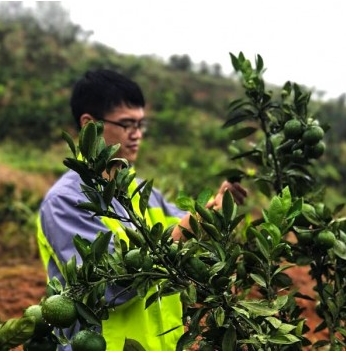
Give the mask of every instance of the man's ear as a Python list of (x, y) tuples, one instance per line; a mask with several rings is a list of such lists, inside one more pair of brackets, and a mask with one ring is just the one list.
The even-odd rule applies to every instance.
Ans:
[(89, 114), (86, 113), (84, 114), (80, 117), (80, 123), (81, 127), (85, 126), (88, 122), (92, 121), (96, 122), (96, 120)]

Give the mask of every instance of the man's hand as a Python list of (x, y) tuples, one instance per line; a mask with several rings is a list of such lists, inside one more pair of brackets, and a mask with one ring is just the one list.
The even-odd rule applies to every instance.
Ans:
[(238, 182), (232, 183), (228, 181), (223, 181), (214, 199), (208, 202), (206, 206), (208, 208), (220, 209), (222, 206), (222, 201), (224, 193), (225, 193), (227, 189), (232, 195), (236, 204), (240, 205), (244, 204), (245, 199), (247, 196), (247, 190), (242, 187)]
[[(220, 209), (222, 206), (222, 202), (224, 193), (228, 190), (230, 191), (233, 197), (235, 202), (239, 205), (244, 204), (245, 199), (247, 196), (247, 190), (242, 187), (238, 182), (232, 183), (227, 181), (223, 181), (214, 199), (208, 202), (205, 207), (209, 208)], [(185, 243), (186, 239), (179, 228), (179, 225), (189, 230), (190, 230), (189, 217), (190, 219), (190, 213), (187, 213), (181, 220), (178, 226), (173, 229), (172, 236), (175, 242), (180, 240), (181, 238)]]

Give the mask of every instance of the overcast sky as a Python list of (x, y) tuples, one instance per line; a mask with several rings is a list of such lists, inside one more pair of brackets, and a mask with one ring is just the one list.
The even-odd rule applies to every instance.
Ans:
[(86, 30), (91, 30), (95, 33), (90, 39), (106, 44), (121, 53), (155, 55), (166, 60), (173, 54), (188, 54), (194, 63), (199, 63), (204, 60), (209, 64), (220, 63), (225, 74), (230, 74), (233, 70), (228, 52), (238, 54), (241, 50), (252, 62), (257, 54), (261, 55), (267, 69), (264, 78), (267, 82), (281, 86), (288, 80), (304, 85), (313, 91), (326, 92), (324, 98), (336, 98), (346, 92), (346, 0), (173, 0), (123, 0), (99, 1), (61, 1), (62, 5), (69, 11), (72, 21), (80, 25)]

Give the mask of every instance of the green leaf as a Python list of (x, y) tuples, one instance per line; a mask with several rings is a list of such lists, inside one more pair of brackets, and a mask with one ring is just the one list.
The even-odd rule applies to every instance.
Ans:
[(63, 162), (66, 167), (72, 170), (73, 170), (79, 174), (84, 182), (88, 185), (92, 185), (92, 180), (90, 177), (90, 172), (86, 163), (72, 158), (65, 158)]
[(118, 151), (120, 149), (121, 145), (120, 143), (113, 145), (103, 145), (103, 140), (104, 139), (100, 138), (100, 146), (99, 146), (101, 150), (98, 154), (97, 159), (105, 159), (107, 163), (110, 162), (111, 162), (115, 155)]
[(245, 158), (252, 159), (258, 158), (258, 160), (262, 161), (262, 159), (261, 155), (262, 151), (256, 148), (255, 149), (248, 151), (243, 152), (236, 155), (231, 158), (231, 160), (236, 160), (241, 158)]
[(249, 111), (245, 111), (241, 110), (243, 111), (238, 111), (230, 112), (228, 115), (228, 120), (223, 124), (222, 128), (227, 128), (237, 124), (246, 120), (250, 120), (253, 119), (253, 112)]
[(335, 242), (333, 246), (334, 253), (340, 258), (344, 260), (346, 260), (346, 245), (343, 241), (339, 240), (335, 240)]
[(252, 228), (251, 228), (253, 233), (256, 235), (256, 243), (259, 249), (262, 254), (267, 260), (270, 259), (269, 244), (265, 237), (262, 234), (256, 230)]
[(127, 236), (132, 243), (136, 246), (140, 248), (141, 247), (145, 244), (145, 241), (143, 237), (138, 230), (135, 230), (131, 228), (127, 227), (125, 227), (125, 231)]
[(142, 190), (141, 189), (139, 205), (140, 211), (143, 217), (144, 217), (148, 204), (152, 189), (153, 185), (153, 180), (151, 180), (147, 182)]
[(287, 334), (285, 335), (277, 335), (273, 337), (268, 338), (268, 341), (272, 343), (284, 345), (288, 345), (293, 343), (300, 342), (301, 340), (301, 339), (291, 334)]
[(77, 158), (77, 150), (74, 142), (70, 134), (69, 134), (65, 131), (62, 132), (62, 137), (67, 143), (71, 151), (72, 152), (74, 157)]
[[(125, 173), (127, 173), (129, 169), (129, 162), (126, 160), (128, 159), (120, 158), (110, 158), (107, 162), (106, 167), (106, 171), (110, 176), (111, 171), (114, 169), (118, 169), (118, 173), (119, 173), (124, 170), (126, 170)], [(116, 145), (115, 144), (114, 150), (117, 151), (120, 144)]]
[(50, 295), (58, 294), (62, 293), (64, 289), (64, 288), (60, 280), (59, 280), (55, 275), (49, 282), (47, 285), (47, 294), (52, 294)]
[(247, 100), (243, 99), (236, 99), (232, 101), (231, 101), (228, 107), (229, 112), (230, 111), (234, 111), (239, 110), (242, 106), (247, 105), (249, 104)]
[(193, 215), (195, 212), (195, 201), (190, 197), (185, 195), (184, 193), (180, 192), (175, 202), (176, 202), (177, 207), (181, 209), (182, 210), (191, 212)]
[(218, 273), (221, 270), (225, 267), (226, 263), (223, 261), (219, 261), (221, 262), (218, 262), (212, 265), (209, 271), (211, 275), (214, 274)]
[(196, 304), (197, 298), (197, 292), (195, 286), (192, 284), (191, 284), (183, 290), (180, 294), (180, 298), (182, 303), (186, 305), (192, 305)]
[(221, 244), (220, 243), (213, 240), (208, 240), (208, 242), (199, 241), (200, 246), (209, 251), (211, 252), (209, 253), (215, 254), (217, 255), (219, 260), (222, 261), (226, 260), (225, 259), (225, 252)]
[(232, 195), (229, 191), (226, 191), (224, 194), (222, 202), (222, 211), (224, 218), (228, 224), (232, 219), (233, 219), (237, 209)]
[(287, 323), (284, 323), (279, 327), (278, 332), (278, 333), (283, 334), (287, 334), (296, 329), (296, 327), (297, 326), (293, 325)]
[(204, 230), (209, 236), (216, 241), (220, 241), (222, 238), (222, 236), (219, 231), (215, 226), (215, 225), (203, 222), (200, 222), (200, 224)]
[(198, 202), (201, 206), (205, 206), (208, 202), (213, 196), (213, 191), (209, 188), (204, 188), (198, 195), (196, 201), (197, 204)]
[[(264, 229), (270, 236), (272, 245), (275, 247), (276, 246), (280, 243), (282, 235), (280, 230), (275, 224), (269, 223), (262, 223), (261, 226), (262, 230), (262, 234)], [(268, 239), (268, 236), (267, 237)]]
[(284, 213), (286, 214), (291, 207), (292, 203), (291, 194), (288, 186), (286, 186), (281, 192), (281, 201)]
[(266, 320), (268, 322), (276, 329), (277, 329), (281, 326), (282, 322), (282, 321), (275, 317), (267, 317)]
[(96, 239), (92, 242), (91, 247), (91, 252), (93, 255), (94, 262), (97, 264), (105, 253), (108, 253), (108, 249), (110, 241), (112, 236), (112, 232), (110, 231), (105, 233), (101, 232), (98, 232), (97, 236), (96, 234)]
[(233, 67), (235, 70), (235, 71), (239, 71), (240, 69), (240, 64), (237, 57), (234, 54), (230, 53), (229, 53), (231, 58), (231, 62)]
[(107, 183), (106, 187), (104, 189), (103, 194), (102, 192), (103, 199), (105, 203), (106, 208), (108, 208), (112, 201), (113, 200), (116, 188), (116, 182), (113, 178), (111, 181)]
[(267, 301), (263, 300), (240, 300), (239, 299), (238, 304), (248, 310), (251, 315), (252, 316), (257, 317), (261, 317), (272, 316), (278, 313), (278, 309), (270, 305)]
[(91, 246), (90, 248), (91, 242), (86, 239), (82, 238), (80, 235), (76, 234), (73, 239), (73, 243), (77, 251), (81, 257), (83, 261), (84, 262), (91, 251)]
[(265, 288), (267, 286), (266, 282), (263, 277), (258, 274), (251, 273), (250, 276), (257, 284)]
[(154, 224), (150, 231), (150, 232), (149, 236), (152, 241), (156, 244), (157, 244), (158, 240), (161, 239), (162, 234), (164, 230), (163, 224), (159, 222), (155, 224)]
[(77, 268), (76, 255), (73, 255), (69, 261), (65, 264), (63, 265), (65, 269), (64, 271), (66, 280), (68, 285), (75, 284), (77, 281)]
[(342, 327), (339, 327), (335, 328), (336, 333), (339, 332), (345, 337), (346, 337), (346, 328)]
[(296, 217), (301, 214), (303, 204), (303, 200), (300, 198), (301, 199), (297, 199), (290, 208), (286, 216), (287, 220), (292, 219)]
[(159, 300), (160, 296), (158, 291), (156, 291), (147, 298), (145, 304), (145, 309), (147, 309), (151, 305), (157, 301)]
[(262, 69), (263, 71), (264, 63), (262, 57), (258, 54), (256, 57), (256, 71), (257, 73), (261, 73)]
[(274, 276), (279, 273), (294, 266), (293, 264), (285, 264), (287, 265), (283, 265), (277, 268), (273, 274), (273, 276)]
[(269, 206), (267, 215), (268, 219), (267, 221), (274, 224), (279, 227), (280, 227), (284, 219), (285, 213), (285, 211), (282, 203), (279, 197), (278, 196), (274, 196), (271, 201)]
[(197, 218), (193, 215), (191, 214), (189, 217), (189, 225), (191, 229), (191, 232), (196, 236), (200, 235), (199, 234), (199, 228)]
[(337, 321), (336, 320), (339, 314), (340, 310), (336, 305), (334, 301), (330, 298), (329, 297), (326, 301), (329, 312), (331, 315), (333, 319), (333, 321)]
[(244, 127), (239, 129), (231, 131), (229, 134), (229, 139), (232, 140), (238, 140), (243, 139), (249, 136), (258, 130), (254, 127)]
[(218, 306), (213, 312), (213, 316), (217, 327), (219, 327), (223, 326), (225, 319), (225, 311), (222, 306)]
[(284, 296), (278, 296), (276, 299), (273, 303), (273, 304), (277, 309), (281, 309), (287, 302), (288, 300), (288, 296), (286, 295), (282, 295)]
[(145, 351), (145, 348), (137, 341), (133, 339), (127, 338), (125, 338), (124, 347), (123, 346), (123, 351)]
[(100, 326), (101, 324), (101, 322), (92, 310), (87, 306), (83, 303), (78, 301), (75, 301), (75, 304), (78, 314), (90, 324)]
[(197, 213), (201, 216), (203, 220), (209, 223), (213, 223), (214, 222), (214, 218), (212, 212), (208, 209), (201, 205), (200, 203), (196, 202), (195, 205), (195, 209)]
[(96, 156), (97, 131), (96, 124), (92, 122), (88, 122), (85, 126), (82, 127), (79, 137), (79, 146), (81, 153), (87, 160), (88, 161), (95, 158)]
[(8, 320), (0, 325), (0, 351), (7, 351), (18, 346), (23, 343), (27, 340), (32, 337), (34, 331), (35, 325), (35, 316), (26, 316), (16, 319), (13, 318)]

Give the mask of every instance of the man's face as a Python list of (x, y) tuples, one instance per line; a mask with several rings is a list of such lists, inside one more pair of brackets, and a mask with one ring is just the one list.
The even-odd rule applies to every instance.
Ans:
[(114, 145), (120, 143), (121, 145), (116, 157), (118, 157), (127, 159), (131, 163), (135, 163), (139, 151), (139, 147), (143, 136), (143, 132), (139, 127), (144, 125), (144, 109), (139, 107), (135, 108), (130, 108), (123, 104), (122, 106), (116, 107), (114, 111), (107, 114), (104, 118), (104, 137), (107, 145)]

